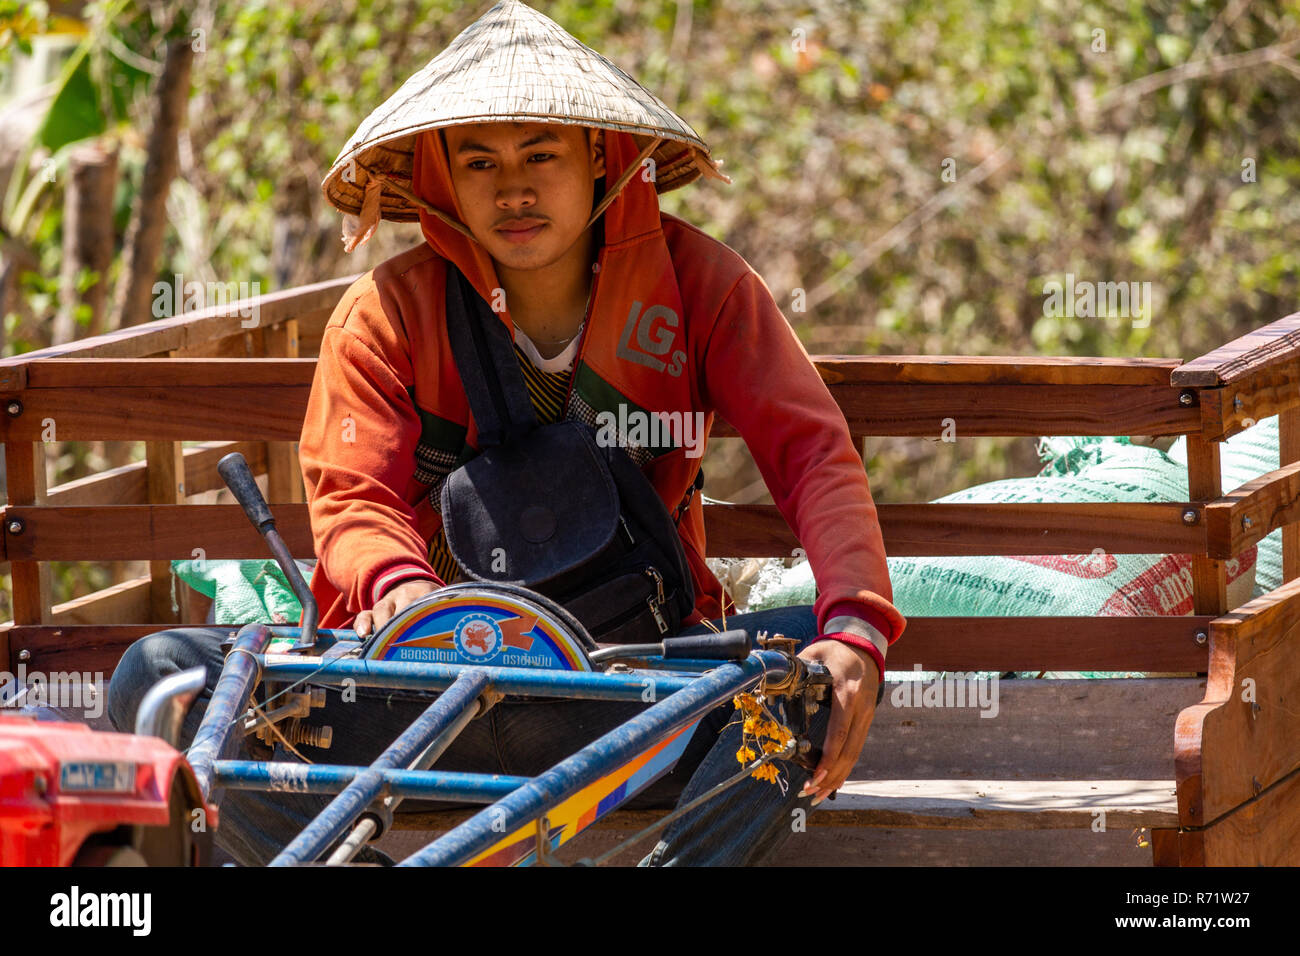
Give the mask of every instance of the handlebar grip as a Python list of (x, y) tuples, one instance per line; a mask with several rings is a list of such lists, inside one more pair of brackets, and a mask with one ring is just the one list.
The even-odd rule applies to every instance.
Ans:
[(749, 656), (753, 646), (752, 637), (748, 631), (740, 629), (713, 634), (667, 638), (663, 642), (663, 658), (668, 659), (742, 660)]
[(232, 452), (221, 459), (217, 466), (218, 472), (242, 507), (249, 519), (261, 534), (274, 527), (274, 518), (242, 454), (238, 452)]

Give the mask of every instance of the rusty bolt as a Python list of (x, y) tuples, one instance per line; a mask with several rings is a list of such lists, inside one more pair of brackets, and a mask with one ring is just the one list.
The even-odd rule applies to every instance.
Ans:
[(1183, 391), (1180, 395), (1178, 400), (1180, 405), (1185, 407), (1189, 407), (1193, 405), (1195, 400), (1193, 393), (1189, 391)]
[(1195, 634), (1195, 641), (1197, 645), (1204, 646), (1208, 640), (1208, 635), (1206, 631), (1202, 630), (1198, 630)]
[(10, 416), (16, 417), (22, 413), (23, 409), (23, 405), (21, 401), (15, 399), (8, 402), (7, 407), (7, 411)]
[(11, 518), (7, 523), (6, 527), (9, 533), (16, 535), (21, 534), (25, 528), (24, 522), (19, 518)]
[(1198, 519), (1197, 512), (1191, 508), (1183, 512), (1182, 517), (1183, 522), (1188, 525), (1196, 524)]

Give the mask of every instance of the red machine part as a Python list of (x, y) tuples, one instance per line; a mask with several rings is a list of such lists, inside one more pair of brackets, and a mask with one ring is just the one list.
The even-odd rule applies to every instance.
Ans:
[[(192, 771), (182, 755), (159, 738), (95, 731), (84, 724), (38, 721), (31, 717), (0, 716), (0, 866), (68, 866), (74, 862), (89, 838), (125, 827), (138, 835), (190, 830), (192, 807), (202, 806)], [(204, 831), (216, 827), (216, 808), (208, 805), (202, 827)]]

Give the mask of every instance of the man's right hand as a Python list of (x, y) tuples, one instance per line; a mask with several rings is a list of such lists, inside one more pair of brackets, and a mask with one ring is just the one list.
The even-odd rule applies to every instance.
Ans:
[(400, 611), (419, 598), (443, 587), (431, 580), (421, 579), (402, 583), (385, 593), (373, 609), (360, 612), (355, 619), (354, 627), (358, 638), (365, 639), (374, 631), (381, 628)]

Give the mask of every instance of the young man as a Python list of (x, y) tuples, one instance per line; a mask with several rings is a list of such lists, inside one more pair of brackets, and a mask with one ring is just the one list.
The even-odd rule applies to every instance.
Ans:
[[(366, 274), (344, 294), (325, 331), (299, 448), (319, 563), (311, 583), (324, 627), (354, 626), (363, 637), (458, 573), (444, 541), (439, 510), (442, 481), (476, 446), (477, 431), (450, 352), (443, 305), (448, 264), (454, 264), (509, 327), (539, 422), (636, 414), (703, 415), (703, 436), (719, 414), (744, 437), (779, 508), (804, 546), (821, 589), (815, 606), (726, 618), (726, 625), (782, 633), (799, 641), (801, 658), (821, 661), (834, 677), (833, 700), (813, 722), (825, 755), (812, 775), (788, 763), (789, 790), (750, 779), (671, 825), (646, 863), (758, 863), (789, 836), (790, 809), (815, 805), (844, 783), (863, 745), (874, 711), (886, 646), (901, 633), (904, 621), (892, 605), (883, 546), (865, 472), (841, 414), (761, 278), (730, 248), (658, 208), (657, 194), (706, 174), (724, 180), (696, 133), (622, 71), (517, 0), (505, 0), (472, 25), (363, 124), (323, 184), (332, 203), (359, 218), (348, 222), (348, 248), (368, 238), (380, 218), (419, 218), (427, 242)], [(645, 706), (582, 701), (506, 702), (473, 723), (438, 762), (442, 769), (535, 775)], [(722, 627), (724, 592), (706, 566), (702, 503), (690, 496), (703, 447), (636, 443), (619, 436), (669, 509), (689, 499), (678, 525), (698, 598), (686, 634)], [(729, 703), (701, 722), (676, 768), (633, 805), (684, 803), (735, 772), (739, 734)], [(325, 708), (336, 744), (320, 758), (333, 763), (368, 763), (428, 702), (418, 695), (363, 696), (355, 704)], [(251, 793), (222, 814), (243, 857), (262, 860), (324, 801), (313, 797), (287, 809)], [(220, 670), (215, 638), (190, 630), (153, 635), (131, 648), (119, 669), (128, 687), (143, 687), (189, 660)], [(119, 691), (115, 674), (110, 712), (128, 721), (137, 692)]]

